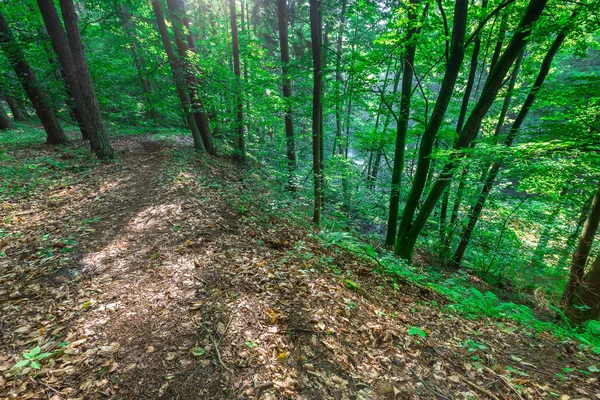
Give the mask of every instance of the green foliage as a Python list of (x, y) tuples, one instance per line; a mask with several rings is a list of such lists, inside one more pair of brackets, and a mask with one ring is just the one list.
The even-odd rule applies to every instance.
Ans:
[(41, 369), (40, 360), (44, 359), (53, 355), (55, 353), (41, 353), (42, 350), (39, 346), (32, 349), (28, 352), (23, 352), (23, 359), (19, 361), (13, 366), (13, 370), (17, 370), (22, 369), (29, 366), (31, 368), (35, 370)]
[(411, 336), (418, 336), (424, 339), (428, 338), (427, 337), (427, 333), (425, 331), (418, 327), (412, 326), (410, 326), (408, 331), (408, 335)]

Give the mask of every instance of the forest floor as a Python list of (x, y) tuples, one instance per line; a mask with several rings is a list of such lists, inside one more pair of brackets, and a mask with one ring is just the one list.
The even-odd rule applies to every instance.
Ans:
[[(119, 161), (101, 164), (81, 155), (86, 151), (80, 142), (60, 150), (41, 145), (4, 145), (1, 168), (44, 169), (52, 179), (31, 186), (26, 192), (8, 195), (2, 203), (0, 233), (0, 398), (19, 399), (381, 399), (439, 398), (443, 399), (600, 398), (599, 359), (579, 349), (574, 342), (560, 341), (546, 333), (534, 333), (506, 320), (468, 319), (440, 310), (446, 299), (434, 292), (408, 284), (393, 285), (391, 278), (371, 273), (375, 266), (335, 247), (323, 248), (309, 228), (297, 226), (285, 218), (252, 214), (252, 209), (232, 206), (232, 192), (241, 195), (256, 190), (251, 180), (245, 179), (224, 159), (184, 157), (184, 146), (175, 142), (158, 141), (149, 136), (114, 138)], [(40, 360), (41, 369), (12, 370), (23, 354), (37, 346), (53, 355)], [(333, 264), (344, 276), (332, 271)]]

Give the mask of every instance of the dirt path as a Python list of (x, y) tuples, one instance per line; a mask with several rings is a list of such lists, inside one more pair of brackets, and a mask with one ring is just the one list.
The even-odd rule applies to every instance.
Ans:
[[(18, 232), (24, 243), (4, 243), (6, 256), (0, 267), (0, 398), (79, 399), (187, 399), (254, 398), (327, 399), (484, 398), (542, 398), (565, 395), (577, 398), (600, 396), (597, 374), (582, 374), (595, 360), (578, 354), (574, 344), (557, 342), (548, 336), (524, 334), (514, 324), (489, 321), (471, 321), (439, 312), (444, 300), (428, 291), (409, 286), (391, 287), (391, 282), (370, 272), (374, 268), (342, 252), (320, 247), (304, 230), (274, 219), (268, 227), (254, 222), (264, 216), (243, 215), (233, 208), (221, 187), (195, 178), (194, 174), (211, 174), (207, 167), (174, 168), (174, 146), (143, 137), (116, 140), (121, 162), (96, 166), (91, 180), (17, 203), (6, 214), (6, 231)], [(23, 352), (38, 345), (55, 355), (44, 360), (39, 375), (26, 370), (20, 375), (9, 372)], [(45, 261), (36, 258), (45, 236), (71, 238), (73, 251)], [(427, 337), (408, 333), (413, 325), (422, 328)], [(220, 182), (244, 190), (236, 178)], [(64, 250), (64, 240), (52, 246)], [(354, 288), (342, 276), (358, 284)]]

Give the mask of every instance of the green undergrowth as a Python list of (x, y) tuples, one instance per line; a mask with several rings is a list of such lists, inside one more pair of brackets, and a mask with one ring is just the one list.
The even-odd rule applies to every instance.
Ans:
[(600, 321), (590, 321), (579, 327), (570, 324), (560, 309), (552, 305), (548, 305), (555, 316), (554, 320), (548, 321), (539, 319), (531, 308), (525, 305), (502, 301), (491, 291), (482, 292), (469, 282), (469, 275), (465, 270), (449, 275), (433, 267), (426, 269), (416, 268), (395, 257), (391, 253), (375, 249), (372, 245), (365, 243), (345, 232), (323, 231), (317, 237), (325, 247), (335, 246), (351, 252), (366, 260), (373, 261), (377, 264), (376, 273), (386, 274), (409, 283), (433, 290), (447, 298), (450, 302), (445, 307), (445, 311), (459, 314), (466, 318), (475, 318), (488, 317), (499, 321), (506, 320), (518, 323), (526, 330), (532, 333), (549, 332), (561, 340), (575, 340), (579, 342), (582, 348), (590, 350), (596, 354), (600, 354)]
[[(333, 246), (352, 253), (370, 263), (376, 263), (375, 273), (388, 275), (405, 282), (432, 290), (444, 296), (449, 302), (441, 309), (448, 313), (455, 313), (469, 319), (482, 318), (493, 318), (502, 328), (502, 321), (511, 321), (522, 327), (523, 331), (532, 335), (547, 332), (564, 342), (575, 341), (585, 350), (600, 354), (600, 321), (591, 321), (580, 327), (572, 326), (559, 308), (549, 304), (547, 313), (552, 316), (543, 321), (530, 306), (503, 301), (491, 291), (481, 291), (470, 281), (472, 277), (466, 269), (450, 274), (437, 267), (419, 268), (407, 264), (389, 252), (381, 250), (347, 232), (340, 231), (339, 227), (345, 226), (344, 219), (336, 223), (335, 216), (330, 215), (320, 233), (315, 235), (325, 248)], [(268, 229), (274, 227), (273, 222), (281, 219), (299, 226), (310, 227), (310, 215), (312, 199), (299, 193), (291, 194), (285, 188), (285, 181), (265, 168), (248, 166), (241, 168), (235, 167), (225, 159), (199, 157), (190, 149), (175, 149), (170, 166), (170, 178), (191, 187), (196, 186), (218, 191), (221, 198), (225, 199), (231, 209), (248, 223), (259, 225)]]
[(97, 161), (87, 148), (75, 145), (57, 146), (45, 146), (45, 135), (43, 130), (23, 124), (17, 124), (14, 129), (1, 133), (0, 148), (0, 202), (18, 197), (28, 197), (41, 190), (45, 191), (55, 187), (64, 187), (75, 183), (87, 178), (88, 173)]

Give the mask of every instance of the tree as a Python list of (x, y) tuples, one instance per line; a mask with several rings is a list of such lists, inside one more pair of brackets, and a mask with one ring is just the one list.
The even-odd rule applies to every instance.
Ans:
[[(457, 151), (445, 165), (432, 187), (429, 194), (423, 203), (417, 215), (413, 220), (417, 205), (424, 188), (429, 166), (428, 158), (431, 153), (432, 138), (428, 138), (428, 142), (424, 149), (422, 143), (419, 155), (419, 161), (423, 163), (420, 175), (418, 166), (413, 187), (402, 218), (395, 250), (402, 258), (410, 260), (418, 237), (438, 200), (452, 179), (456, 165), (461, 157), (459, 151), (469, 147), (480, 128), (482, 121), (502, 86), (504, 78), (515, 60), (521, 52), (535, 24), (545, 7), (548, 0), (531, 0), (516, 30), (504, 52), (490, 73), (487, 79), (479, 99), (469, 116), (454, 146)], [(436, 115), (435, 109), (430, 122), (432, 124)]]
[(235, 0), (229, 0), (230, 16), (230, 20), (232, 40), (232, 48), (234, 67), (234, 73), (236, 77), (236, 87), (234, 99), (236, 109), (237, 109), (235, 126), (236, 134), (236, 141), (239, 161), (243, 161), (245, 157), (244, 120), (243, 115), (243, 109), (241, 83), (241, 77), (240, 58), (238, 32)]
[(33, 71), (25, 59), (24, 55), (10, 30), (4, 15), (0, 11), (0, 44), (4, 53), (9, 60), (22, 86), (33, 105), (39, 118), (46, 132), (48, 144), (63, 144), (67, 143), (67, 139), (46, 96), (42, 91)]
[[(563, 43), (570, 28), (570, 24), (567, 24), (563, 30), (556, 37), (549, 49), (542, 62), (535, 81), (517, 116), (510, 129), (504, 144), (506, 147), (510, 147), (513, 143), (516, 137), (548, 75), (553, 59)], [(461, 262), (469, 242), (472, 233), (481, 215), (484, 206), (501, 168), (500, 162), (495, 162), (491, 167), (488, 173), (484, 184), (475, 204), (470, 211), (468, 221), (460, 237), (460, 242), (452, 259), (452, 265), (457, 268)], [(496, 138), (499, 134), (500, 127), (506, 113), (507, 103), (505, 102), (501, 115), (501, 119), (496, 128)], [(514, 87), (514, 83), (512, 80), (510, 86)]]
[(152, 0), (152, 5), (161, 39), (168, 59), (176, 89), (179, 99), (182, 105), (183, 111), (194, 141), (194, 148), (197, 150), (205, 150), (204, 145), (195, 118), (191, 111), (191, 105), (189, 95), (185, 86), (185, 78), (179, 61), (173, 49), (165, 21), (161, 5), (159, 0)]
[(158, 119), (158, 115), (153, 104), (151, 92), (152, 92), (149, 79), (145, 76), (143, 71), (142, 60), (139, 54), (138, 47), (139, 46), (135, 32), (135, 25), (131, 17), (130, 12), (126, 5), (121, 4), (120, 13), (121, 21), (124, 33), (125, 33), (129, 40), (130, 46), (129, 44), (137, 74), (143, 93), (146, 104), (146, 116), (153, 119)]
[(25, 121), (25, 115), (15, 98), (9, 95), (4, 95), (4, 97), (13, 116), (14, 121), (16, 122), (20, 122)]
[(83, 100), (83, 106), (84, 120), (87, 121), (89, 139), (91, 148), (99, 159), (114, 157), (114, 151), (109, 143), (98, 103), (95, 95), (84, 49), (78, 24), (78, 18), (72, 0), (59, 0), (62, 15), (64, 22), (69, 48), (71, 55), (73, 66), (79, 85), (80, 95)]
[[(573, 255), (569, 278), (562, 299), (562, 303), (567, 309), (570, 319), (574, 322), (581, 322), (587, 319), (597, 319), (600, 312), (600, 272), (600, 256), (597, 257), (593, 264), (589, 273), (585, 276), (585, 269), (592, 244), (600, 223), (600, 185), (598, 185), (596, 192), (575, 251)], [(582, 305), (588, 308), (576, 307)]]
[(323, 195), (321, 163), (321, 100), (322, 79), (321, 58), (321, 33), (322, 29), (321, 22), (321, 13), (320, 9), (321, 5), (319, 0), (310, 0), (310, 15), (311, 43), (313, 62), (313, 91), (312, 114), (312, 133), (314, 197), (313, 224), (320, 225)]
[(282, 74), (282, 89), (285, 103), (284, 112), (284, 116), (286, 143), (286, 153), (288, 161), (288, 184), (291, 190), (294, 190), (294, 172), (296, 168), (296, 156), (294, 138), (294, 128), (293, 124), (291, 82), (289, 70), (289, 66), (290, 58), (289, 53), (288, 30), (288, 11), (287, 0), (277, 0), (278, 23), (280, 50), (280, 54)]
[(59, 59), (60, 69), (65, 81), (66, 91), (68, 97), (72, 96), (75, 103), (74, 113), (84, 139), (89, 139), (89, 133), (93, 127), (87, 117), (88, 113), (86, 112), (87, 106), (80, 87), (80, 83), (75, 70), (72, 55), (69, 46), (68, 41), (62, 26), (58, 13), (52, 0), (38, 0), (37, 2), (45, 24), (47, 33), (50, 37), (52, 42), (52, 47)]
[(421, 140), (417, 168), (409, 196), (404, 209), (398, 231), (395, 246), (395, 253), (406, 259), (410, 259), (412, 255), (412, 246), (410, 246), (410, 232), (412, 220), (422, 192), (425, 186), (431, 160), (430, 156), (433, 148), (435, 138), (445, 115), (464, 56), (464, 43), (468, 4), (467, 0), (458, 0), (455, 2), (454, 19), (450, 51), (445, 73), (436, 103), (427, 127)]
[(405, 41), (406, 48), (403, 60), (400, 108), (397, 124), (397, 129), (390, 197), (389, 212), (385, 242), (386, 246), (393, 246), (395, 242), (399, 208), (401, 179), (404, 168), (404, 158), (410, 113), (410, 105), (412, 92), (416, 46), (416, 33), (418, 28), (415, 23), (417, 5), (420, 3), (416, 0), (411, 0), (410, 6), (408, 12), (408, 29)]
[(2, 103), (0, 103), (0, 130), (5, 130), (10, 129), (12, 128), (12, 124), (8, 115)]
[(203, 144), (205, 150), (211, 154), (215, 154), (215, 150), (212, 141), (210, 130), (208, 123), (208, 117), (202, 101), (198, 92), (199, 83), (197, 78), (194, 73), (189, 57), (188, 51), (194, 51), (195, 45), (189, 26), (189, 22), (185, 16), (186, 10), (184, 0), (167, 0), (167, 4), (169, 9), (172, 22), (175, 40), (179, 55), (179, 60), (186, 83), (194, 118), (198, 127)]

